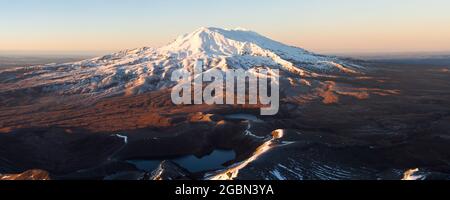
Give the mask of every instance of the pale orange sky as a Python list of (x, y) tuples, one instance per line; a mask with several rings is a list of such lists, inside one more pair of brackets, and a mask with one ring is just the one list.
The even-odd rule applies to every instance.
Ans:
[(165, 44), (176, 38), (180, 34), (190, 32), (202, 26), (211, 26), (227, 28), (241, 27), (253, 30), (273, 39), (292, 45), (319, 52), (435, 52), (450, 51), (450, 1), (442, 0), (384, 0), (374, 1), (340, 0), (318, 0), (314, 1), (290, 0), (272, 1), (268, 0), (226, 1), (182, 1), (178, 0), (164, 1), (156, 1), (132, 0), (127, 2), (115, 0), (86, 0), (72, 1), (44, 0), (40, 1), (20, 0), (12, 1), (0, 0), (0, 52), (12, 51), (51, 52), (66, 51), (96, 51), (109, 52), (145, 46), (157, 47)]

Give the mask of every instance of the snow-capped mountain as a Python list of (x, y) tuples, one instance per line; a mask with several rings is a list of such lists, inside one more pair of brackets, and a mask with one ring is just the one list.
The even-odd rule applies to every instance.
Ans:
[(0, 71), (1, 81), (0, 92), (9, 92), (19, 90), (45, 92), (55, 92), (59, 94), (87, 94), (97, 96), (106, 96), (120, 94), (136, 94), (170, 87), (176, 84), (170, 81), (171, 72), (181, 68), (191, 69), (196, 61), (202, 60), (207, 68), (217, 68), (225, 71), (231, 68), (242, 68), (246, 69), (257, 67), (275, 68), (297, 76), (306, 76), (317, 73), (333, 72), (356, 73), (360, 67), (333, 57), (318, 55), (296, 47), (286, 45), (272, 40), (252, 31), (240, 29), (201, 28), (191, 33), (181, 36), (168, 45), (158, 48), (150, 48), (146, 47), (132, 50), (128, 50), (78, 62), (61, 64), (52, 64), (5, 70)]

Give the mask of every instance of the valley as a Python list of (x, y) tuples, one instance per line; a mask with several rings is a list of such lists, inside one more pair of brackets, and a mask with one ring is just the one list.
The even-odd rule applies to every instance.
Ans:
[[(308, 51), (276, 42), (251, 31), (201, 28), (191, 33), (180, 37), (171, 44), (157, 49), (141, 48), (72, 63), (42, 65), (0, 70), (0, 179), (37, 174), (45, 179), (70, 180), (257, 180), (400, 180), (409, 171), (411, 177), (422, 177), (426, 179), (450, 179), (450, 174), (450, 122), (450, 64), (394, 63), (383, 61), (367, 61), (318, 55)], [(274, 116), (259, 116), (261, 105), (174, 105), (171, 99), (171, 88), (177, 83), (169, 81), (169, 74), (176, 69), (192, 70), (193, 62), (199, 59), (206, 61), (208, 67), (225, 71), (229, 69), (260, 67), (270, 70), (280, 69), (280, 111)]]

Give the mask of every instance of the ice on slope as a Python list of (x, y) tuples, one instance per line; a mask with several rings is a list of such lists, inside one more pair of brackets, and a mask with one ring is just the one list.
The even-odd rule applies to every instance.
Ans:
[(3, 82), (0, 86), (0, 92), (19, 90), (45, 92), (54, 92), (62, 94), (90, 94), (96, 96), (105, 96), (119, 94), (135, 94), (170, 87), (177, 83), (170, 82), (171, 72), (180, 68), (191, 69), (196, 61), (200, 59), (210, 68), (218, 68), (224, 70), (231, 68), (242, 68), (247, 69), (260, 66), (279, 69), (301, 76), (310, 71), (320, 71), (324, 72), (334, 70), (345, 72), (355, 72), (347, 66), (356, 67), (350, 63), (348, 64), (338, 59), (314, 54), (303, 49), (282, 44), (251, 31), (239, 29), (201, 28), (191, 33), (178, 37), (174, 42), (159, 48), (142, 48), (123, 51), (105, 56), (72, 63), (37, 66), (0, 71), (0, 76), (16, 73), (22, 75), (16, 79)]

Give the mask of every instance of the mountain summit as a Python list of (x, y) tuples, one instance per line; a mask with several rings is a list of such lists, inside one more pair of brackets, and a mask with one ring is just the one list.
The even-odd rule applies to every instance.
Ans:
[[(5, 70), (0, 70), (0, 76), (5, 77), (0, 87), (0, 92), (11, 92), (20, 90), (30, 92), (48, 92), (66, 95), (77, 94), (88, 94), (95, 97), (102, 97), (121, 94), (137, 94), (171, 87), (176, 84), (170, 81), (171, 72), (181, 68), (192, 69), (195, 62), (201, 59), (207, 68), (217, 68), (225, 71), (231, 68), (240, 68), (249, 69), (255, 67), (263, 67), (280, 70), (294, 76), (302, 77), (314, 74), (341, 73), (356, 73), (360, 67), (351, 63), (332, 57), (318, 55), (297, 47), (286, 45), (263, 36), (255, 32), (243, 29), (227, 29), (202, 27), (191, 33), (180, 36), (173, 42), (160, 48), (151, 48), (147, 47), (123, 51), (100, 57), (72, 63), (58, 64), (52, 64)], [(20, 73), (20, 77), (10, 75)]]
[(242, 29), (232, 29), (210, 28), (203, 27), (191, 33), (181, 36), (173, 42), (168, 45), (161, 48), (162, 51), (177, 53), (186, 53), (185, 55), (191, 56), (195, 55), (202, 56), (216, 57), (225, 56), (233, 56), (247, 54), (254, 54), (261, 53), (265, 51), (272, 51), (276, 53), (280, 53), (290, 57), (292, 59), (304, 54), (309, 54), (305, 50), (285, 45), (265, 37), (255, 32)]

